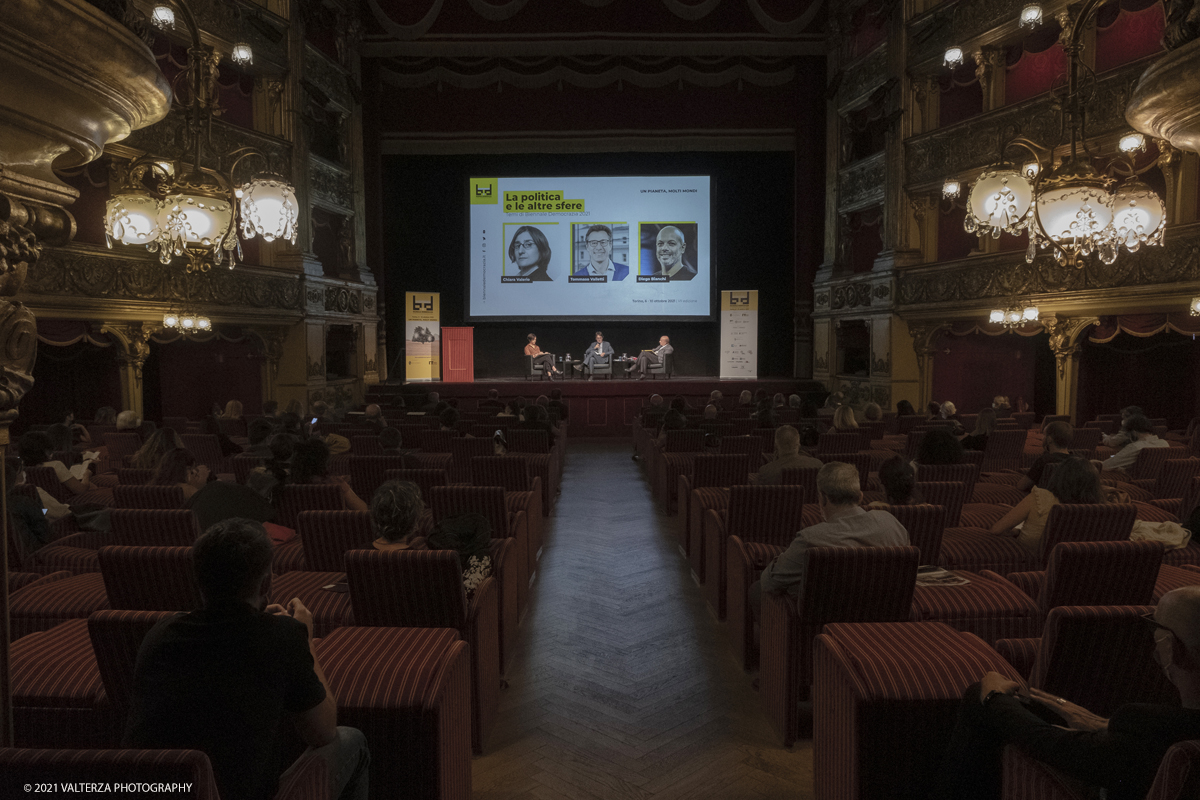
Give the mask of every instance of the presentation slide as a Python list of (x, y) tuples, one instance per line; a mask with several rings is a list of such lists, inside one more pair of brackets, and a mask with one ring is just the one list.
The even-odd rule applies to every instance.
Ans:
[(698, 319), (711, 318), (711, 290), (714, 266), (710, 244), (710, 180), (709, 176), (560, 178), (474, 178), (470, 179), (469, 318), (574, 318), (591, 320), (670, 317)]

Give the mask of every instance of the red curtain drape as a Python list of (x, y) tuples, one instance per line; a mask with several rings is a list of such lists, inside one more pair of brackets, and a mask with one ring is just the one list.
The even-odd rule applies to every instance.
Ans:
[(1088, 340), (1094, 343), (1104, 343), (1112, 341), (1119, 333), (1124, 332), (1140, 338), (1147, 338), (1167, 330), (1187, 335), (1200, 334), (1200, 317), (1196, 317), (1184, 312), (1172, 312), (1172, 313), (1120, 315), (1101, 318), (1100, 325), (1093, 326), (1089, 333)]

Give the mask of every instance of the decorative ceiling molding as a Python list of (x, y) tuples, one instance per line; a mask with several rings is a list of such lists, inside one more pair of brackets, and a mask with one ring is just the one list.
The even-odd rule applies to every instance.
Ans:
[(489, 131), (453, 133), (385, 133), (380, 144), (382, 155), (436, 155), (524, 153), (668, 152), (715, 151), (794, 151), (796, 144), (795, 129), (725, 130), (615, 130), (607, 131), (591, 129), (571, 132)]
[(707, 57), (750, 57), (755, 58), (825, 56), (827, 47), (822, 37), (815, 34), (791, 39), (775, 39), (764, 34), (741, 37), (729, 34), (707, 34), (686, 36), (621, 34), (594, 31), (574, 34), (569, 38), (557, 36), (536, 37), (480, 36), (431, 37), (415, 42), (367, 39), (362, 46), (362, 56), (370, 58), (415, 57), (440, 58), (525, 58), (546, 56), (561, 57), (647, 57), (670, 58)]
[(789, 59), (742, 61), (732, 59), (706, 63), (694, 58), (691, 64), (673, 63), (665, 67), (660, 59), (605, 59), (599, 63), (594, 59), (568, 59), (569, 64), (560, 59), (488, 59), (456, 60), (436, 59), (391, 60), (380, 71), (382, 83), (399, 88), (416, 88), (442, 84), (460, 89), (481, 89), (502, 84), (524, 89), (535, 89), (562, 83), (589, 89), (597, 89), (623, 83), (644, 88), (656, 88), (678, 83), (708, 87), (723, 86), (742, 81), (756, 86), (782, 86), (792, 82), (797, 72), (795, 62)]
[[(823, 42), (823, 30), (811, 31), (825, 7), (825, 0), (811, 0), (797, 9), (795, 17), (789, 20), (780, 20), (763, 8), (762, 0), (703, 0), (697, 4), (673, 0), (662, 0), (663, 6), (674, 17), (693, 23), (703, 20), (724, 3), (728, 6), (744, 3), (742, 13), (746, 30), (719, 33), (722, 39), (764, 36), (782, 39), (810, 39), (814, 42)], [(386, 35), (367, 36), (364, 54), (368, 56), (386, 56), (406, 52), (403, 45), (412, 44), (427, 36), (441, 17), (446, 5), (444, 0), (432, 0), (428, 10), (417, 22), (409, 24), (399, 23), (389, 15), (382, 0), (366, 0), (373, 19)], [(496, 38), (520, 38), (528, 54), (531, 43), (546, 39), (611, 38), (615, 35), (628, 40), (640, 39), (637, 29), (618, 34), (601, 31), (561, 31), (550, 33), (527, 32), (500, 36), (446, 33), (434, 34), (431, 39), (446, 38), (486, 40), (495, 43)], [(469, 9), (488, 22), (502, 22), (517, 18), (530, 0), (512, 0), (498, 5), (488, 0), (468, 0)], [(693, 31), (647, 33), (645, 44), (680, 38), (697, 38)], [(582, 5), (597, 9), (612, 4), (613, 0), (577, 0)], [(532, 12), (520, 20), (525, 24), (538, 18)], [(633, 0), (648, 6), (652, 0)], [(561, 6), (567, 5), (566, 0), (554, 0)], [(637, 21), (626, 15), (631, 25)]]

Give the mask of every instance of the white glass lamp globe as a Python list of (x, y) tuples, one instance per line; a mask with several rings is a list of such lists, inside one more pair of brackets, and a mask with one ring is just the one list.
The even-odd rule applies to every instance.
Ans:
[(997, 230), (1015, 233), (1028, 212), (1033, 198), (1032, 188), (1028, 180), (1016, 170), (1001, 169), (984, 172), (972, 187), (968, 197), (968, 209), (978, 228), (984, 231)]
[(1135, 179), (1126, 182), (1114, 193), (1113, 204), (1112, 233), (1119, 244), (1123, 244), (1131, 252), (1135, 252), (1144, 244), (1151, 246), (1161, 244), (1162, 231), (1165, 219), (1165, 208), (1162, 200), (1150, 187), (1141, 181)]
[(149, 245), (157, 242), (161, 235), (161, 229), (158, 221), (159, 211), (159, 201), (147, 193), (134, 192), (118, 194), (106, 203), (105, 224), (106, 239), (110, 248), (115, 240), (127, 245)]
[(243, 237), (249, 239), (260, 234), (268, 243), (277, 239), (286, 239), (295, 245), (297, 233), (298, 206), (293, 188), (285, 182), (266, 178), (256, 178), (248, 184), (238, 187), (235, 193), (239, 201)]

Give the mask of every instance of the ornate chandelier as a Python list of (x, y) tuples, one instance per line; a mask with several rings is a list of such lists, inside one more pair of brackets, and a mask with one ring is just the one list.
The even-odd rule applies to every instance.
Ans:
[[(181, 12), (192, 39), (187, 66), (175, 79), (174, 92), (185, 108), (184, 134), (190, 158), (171, 162), (146, 156), (133, 161), (105, 210), (106, 242), (111, 249), (114, 240), (123, 244), (144, 246), (157, 254), (163, 266), (179, 255), (188, 257), (187, 271), (205, 271), (227, 259), (231, 269), (242, 252), (238, 233), (247, 240), (259, 234), (268, 242), (284, 238), (296, 244), (298, 209), (293, 186), (271, 170), (270, 158), (255, 148), (243, 148), (228, 155), (233, 160), (226, 175), (203, 166), (203, 145), (218, 107), (216, 82), (219, 59), (211, 47), (202, 43), (198, 26), (185, 0), (171, 0), (152, 9), (151, 20), (159, 30), (174, 29), (175, 15), (172, 5)], [(251, 176), (248, 182), (238, 185), (232, 178), (239, 165), (248, 157), (257, 157), (266, 162), (267, 172)], [(231, 56), (237, 64), (249, 64), (253, 57), (249, 44), (237, 43)]]
[[(967, 232), (999, 238), (1003, 232), (1016, 236), (1028, 231), (1027, 262), (1033, 263), (1039, 250), (1050, 249), (1060, 264), (1081, 267), (1094, 252), (1106, 265), (1115, 262), (1121, 248), (1134, 253), (1143, 246), (1161, 246), (1166, 217), (1164, 201), (1138, 177), (1153, 165), (1137, 169), (1133, 158), (1147, 147), (1142, 134), (1128, 133), (1119, 142), (1120, 155), (1111, 159), (1102, 173), (1093, 166), (1094, 155), (1087, 148), (1084, 126), (1088, 93), (1081, 84), (1081, 38), (1087, 22), (1102, 4), (1102, 0), (1087, 0), (1064, 32), (1064, 48), (1069, 59), (1068, 84), (1061, 105), (1061, 128), (1069, 134), (1069, 148), (1054, 164), (1054, 149), (1018, 136), (1001, 145), (1001, 158), (1012, 145), (1026, 150), (1034, 159), (1018, 167), (1006, 160), (985, 169), (969, 191), (964, 227)], [(1028, 5), (1021, 11), (1020, 27), (1035, 27), (1042, 19), (1040, 6)]]

